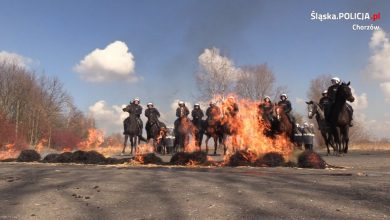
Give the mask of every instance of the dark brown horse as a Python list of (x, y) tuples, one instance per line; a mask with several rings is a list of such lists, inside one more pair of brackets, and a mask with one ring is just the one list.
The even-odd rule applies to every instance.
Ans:
[(125, 147), (126, 149), (128, 139), (130, 140), (131, 146), (131, 150), (130, 155), (131, 153), (132, 155), (134, 147), (136, 150), (138, 143), (139, 145), (139, 139), (140, 127), (138, 124), (136, 116), (134, 114), (130, 114), (128, 118), (126, 118), (125, 123), (127, 124), (126, 129), (124, 132), (125, 138), (123, 146), (122, 154), (126, 153), (125, 152)]
[(334, 103), (331, 108), (330, 121), (331, 130), (334, 138), (336, 147), (336, 151), (340, 154), (348, 152), (349, 134), (349, 126), (351, 119), (350, 115), (348, 111), (346, 101), (353, 102), (355, 99), (352, 94), (350, 86), (350, 82), (346, 83), (343, 82), (338, 88), (336, 94)]
[(288, 138), (289, 138), (291, 142), (294, 142), (293, 130), (293, 126), (291, 122), (290, 122), (286, 113), (285, 112), (283, 107), (281, 106), (275, 106), (274, 110), (275, 112), (276, 126), (276, 132), (283, 135)]
[(330, 129), (327, 125), (324, 112), (320, 107), (318, 103), (311, 101), (310, 102), (306, 102), (307, 106), (308, 114), (308, 118), (311, 119), (315, 116), (318, 125), (322, 136), (325, 142), (327, 149), (327, 155), (331, 154), (330, 153), (330, 149), (329, 146), (333, 147), (333, 152), (337, 151), (336, 150), (334, 144), (333, 135), (332, 137)]
[[(208, 141), (211, 139), (209, 138), (213, 138), (214, 144), (214, 155), (216, 155), (218, 144), (218, 143), (222, 143), (222, 139), (223, 137), (221, 124), (219, 120), (215, 118), (211, 118), (204, 121), (204, 133), (206, 136), (205, 145), (206, 143), (206, 152), (207, 154), (209, 149), (208, 146)], [(224, 149), (224, 153), (226, 150), (227, 149)]]

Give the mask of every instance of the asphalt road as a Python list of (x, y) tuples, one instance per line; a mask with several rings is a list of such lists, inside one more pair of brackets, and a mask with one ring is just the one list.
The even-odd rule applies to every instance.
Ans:
[(0, 219), (390, 219), (390, 152), (380, 152), (353, 152), (343, 157), (324, 157), (329, 164), (346, 167), (342, 169), (331, 169), (321, 170), (290, 168), (257, 168), (243, 167), (233, 168), (227, 167), (217, 168), (147, 167), (57, 164), (23, 163), (0, 163)]

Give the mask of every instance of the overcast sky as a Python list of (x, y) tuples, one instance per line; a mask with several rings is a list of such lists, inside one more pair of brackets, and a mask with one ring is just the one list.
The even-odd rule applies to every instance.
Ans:
[[(329, 74), (340, 77), (343, 81), (351, 81), (358, 102), (354, 105), (357, 118), (364, 121), (369, 130), (381, 137), (386, 137), (390, 129), (390, 1), (311, 1), (256, 1), (212, 0), (184, 1), (180, 0), (110, 1), (97, 0), (69, 1), (36, 0), (32, 1), (0, 0), (0, 59), (13, 57), (36, 71), (60, 78), (68, 91), (74, 98), (76, 105), (86, 113), (93, 112), (100, 127), (108, 132), (121, 131), (121, 107), (135, 97), (141, 97), (141, 103), (154, 102), (163, 114), (164, 121), (171, 125), (174, 115), (172, 108), (179, 99), (194, 104), (196, 92), (194, 73), (199, 69), (198, 58), (207, 48), (217, 47), (238, 66), (267, 63), (276, 75), (278, 84), (288, 86), (289, 96), (298, 112), (306, 114), (305, 101), (310, 80), (321, 74)], [(312, 11), (319, 13), (359, 12), (372, 14), (380, 12), (381, 17), (378, 21), (366, 20), (310, 20)], [(353, 30), (353, 24), (380, 26), (381, 30)]]

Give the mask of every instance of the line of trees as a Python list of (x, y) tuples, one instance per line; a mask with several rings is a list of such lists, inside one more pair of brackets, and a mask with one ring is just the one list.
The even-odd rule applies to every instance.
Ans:
[(55, 148), (62, 146), (74, 146), (86, 136), (88, 128), (94, 127), (94, 120), (84, 115), (74, 104), (71, 96), (67, 93), (59, 79), (54, 77), (49, 77), (43, 74), (37, 74), (21, 65), (3, 60), (0, 64), (0, 146), (9, 143), (17, 143), (20, 145), (27, 145), (34, 146), (40, 142), (44, 142), (46, 146)]

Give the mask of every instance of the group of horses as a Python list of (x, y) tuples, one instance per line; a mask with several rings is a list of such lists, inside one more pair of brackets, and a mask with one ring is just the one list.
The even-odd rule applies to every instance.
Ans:
[[(205, 145), (207, 154), (209, 150), (208, 142), (212, 138), (214, 142), (214, 155), (217, 154), (218, 145), (222, 145), (224, 154), (227, 152), (227, 139), (231, 138), (233, 152), (238, 146), (238, 140), (240, 125), (240, 121), (239, 116), (231, 116), (225, 115), (221, 117), (211, 117), (205, 120), (201, 119), (196, 119), (190, 120), (187, 115), (181, 114), (175, 127), (174, 131), (175, 139), (173, 152), (184, 151), (190, 140), (190, 136), (192, 135), (199, 150), (203, 140), (204, 135), (206, 135)], [(329, 146), (331, 146), (337, 154), (348, 153), (349, 131), (349, 123), (351, 120), (346, 105), (346, 101), (354, 102), (354, 98), (348, 83), (342, 83), (339, 88), (336, 94), (336, 98), (331, 111), (330, 126), (325, 120), (325, 115), (318, 103), (312, 101), (308, 102), (308, 118), (316, 117), (317, 121), (328, 150), (328, 154), (330, 153)], [(281, 106), (275, 106), (270, 120), (260, 119), (265, 126), (263, 132), (266, 136), (273, 138), (279, 135), (284, 135), (294, 143), (294, 128)], [(147, 141), (152, 143), (155, 148), (155, 151), (166, 152), (166, 147), (165, 138), (167, 134), (167, 129), (164, 123), (158, 120), (151, 122), (147, 129)], [(130, 138), (131, 148), (131, 154), (140, 142), (139, 138), (140, 130), (140, 126), (138, 125), (136, 116), (130, 114), (127, 120), (127, 131), (124, 132), (125, 138), (123, 153), (126, 147), (127, 142)]]
[[(238, 148), (238, 140), (241, 123), (239, 116), (231, 116), (226, 114), (222, 117), (218, 115), (209, 117), (205, 120), (201, 119), (196, 119), (190, 120), (188, 116), (183, 113), (179, 115), (174, 131), (174, 136), (173, 151), (175, 152), (184, 151), (190, 142), (190, 135), (194, 139), (196, 148), (197, 147), (199, 151), (205, 135), (206, 154), (209, 152), (209, 140), (213, 138), (214, 146), (214, 150), (213, 154), (216, 155), (219, 144), (222, 145), (224, 155), (227, 151), (227, 141), (230, 137), (233, 151)], [(283, 109), (281, 106), (275, 106), (272, 120), (263, 120), (261, 123), (265, 124), (263, 132), (267, 137), (274, 137), (279, 134), (282, 134), (287, 136), (293, 138), (293, 127)], [(156, 152), (163, 153), (167, 153), (167, 144), (165, 140), (167, 133), (167, 128), (164, 123), (157, 119), (154, 121), (150, 121), (147, 130), (147, 142), (151, 142), (154, 147)], [(127, 129), (124, 133), (125, 139), (122, 153), (124, 153), (128, 141), (130, 140), (131, 148), (131, 154), (140, 142), (140, 126), (138, 125), (136, 116), (130, 114), (124, 123), (128, 123)]]
[(350, 82), (346, 83), (342, 82), (337, 91), (335, 99), (329, 114), (327, 114), (329, 118), (327, 120), (325, 117), (325, 113), (318, 103), (313, 101), (305, 102), (308, 106), (308, 116), (311, 120), (314, 116), (319, 126), (319, 128), (322, 136), (326, 145), (327, 149), (327, 154), (330, 155), (330, 150), (329, 146), (333, 148), (333, 152), (337, 155), (341, 155), (348, 152), (349, 137), (349, 133), (350, 123), (352, 119), (349, 113), (347, 108), (346, 101), (353, 102), (355, 99), (352, 94), (350, 86)]

